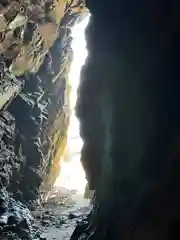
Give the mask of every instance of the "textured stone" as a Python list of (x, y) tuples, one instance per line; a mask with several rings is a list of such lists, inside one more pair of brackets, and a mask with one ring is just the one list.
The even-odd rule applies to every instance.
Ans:
[(1, 143), (0, 166), (0, 182), (1, 186), (6, 186), (9, 191), (12, 192), (17, 199), (27, 201), (34, 200), (38, 197), (40, 189), (43, 191), (44, 187), (48, 190), (52, 187), (58, 172), (58, 162), (63, 151), (66, 141), (65, 142), (68, 123), (68, 117), (63, 107), (64, 103), (64, 93), (68, 85), (67, 76), (72, 59), (71, 46), (71, 31), (69, 23), (73, 26), (81, 15), (86, 9), (83, 2), (67, 1), (38, 1), (17, 1), (4, 1), (7, 3), (0, 3), (0, 20), (1, 24), (0, 31), (0, 51), (1, 55), (0, 62), (0, 90), (2, 93), (0, 97), (0, 109), (4, 111), (0, 115), (0, 139)]

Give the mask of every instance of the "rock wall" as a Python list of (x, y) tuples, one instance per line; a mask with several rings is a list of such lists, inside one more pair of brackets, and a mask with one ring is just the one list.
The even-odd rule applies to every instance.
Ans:
[(179, 222), (179, 202), (180, 198), (179, 189), (179, 124), (180, 120), (179, 107), (179, 67), (179, 20), (178, 15), (179, 3), (175, 0), (168, 2), (160, 1), (126, 0), (103, 1), (87, 0), (87, 5), (92, 15), (87, 31), (87, 44), (89, 55), (81, 75), (81, 82), (77, 107), (77, 114), (81, 123), (81, 136), (85, 142), (82, 151), (82, 160), (91, 189), (96, 190), (97, 209), (95, 209), (89, 224), (88, 231), (84, 231), (83, 234), (90, 232), (88, 239), (173, 239), (174, 229), (178, 232)]
[(65, 145), (69, 114), (68, 96), (69, 92), (68, 77), (69, 67), (72, 61), (71, 36), (71, 27), (88, 13), (84, 1), (52, 0), (46, 0), (42, 1), (36, 0), (16, 0), (12, 1), (4, 0), (0, 4), (0, 93), (0, 158), (0, 181), (1, 187), (6, 187), (13, 195), (17, 200), (26, 201), (34, 200), (38, 197), (40, 188), (42, 186), (41, 190), (47, 190), (51, 188), (57, 174), (57, 166)]

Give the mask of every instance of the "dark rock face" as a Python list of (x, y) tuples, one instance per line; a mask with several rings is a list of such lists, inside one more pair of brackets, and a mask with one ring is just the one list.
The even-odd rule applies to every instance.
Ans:
[[(81, 122), (81, 135), (84, 141), (82, 153), (82, 161), (91, 189), (96, 190), (97, 200), (99, 202), (98, 221), (93, 239), (146, 239), (148, 230), (156, 239), (172, 239), (172, 223), (180, 217), (179, 206), (180, 195), (179, 190), (179, 127), (180, 117), (178, 109), (179, 101), (179, 60), (178, 42), (179, 38), (179, 22), (176, 12), (179, 7), (178, 1), (165, 2), (161, 1), (115, 1), (111, 2), (87, 0), (87, 5), (92, 15), (87, 31), (87, 38), (89, 55), (85, 66), (82, 72), (82, 77), (77, 108), (77, 114)], [(155, 239), (151, 235), (149, 239)], [(154, 225), (154, 221), (159, 223)]]
[(30, 240), (35, 239), (41, 239), (41, 234), (33, 227), (34, 223), (34, 218), (32, 217), (30, 212), (26, 206), (21, 203), (14, 200), (14, 199), (10, 198), (7, 192), (3, 189), (0, 193), (0, 238), (3, 239), (26, 239)]

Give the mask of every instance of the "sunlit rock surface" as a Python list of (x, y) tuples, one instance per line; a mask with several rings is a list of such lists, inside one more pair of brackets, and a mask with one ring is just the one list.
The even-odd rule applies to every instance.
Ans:
[(68, 80), (68, 76), (73, 56), (71, 45), (72, 40), (71, 33), (71, 28), (77, 23), (86, 17), (88, 13), (84, 1), (68, 0), (46, 0), (42, 1), (36, 0), (4, 0), (0, 2), (0, 186), (2, 190), (0, 193), (0, 239), (47, 239), (40, 235), (40, 228), (34, 225), (34, 220), (27, 208), (18, 201), (29, 203), (29, 206), (34, 206), (33, 201), (43, 197), (52, 187), (59, 173), (59, 162), (64, 151), (67, 141), (67, 131), (69, 123), (70, 107), (69, 97), (71, 89)]
[(5, 0), (0, 2), (0, 106), (1, 110), (0, 119), (0, 164), (1, 168), (0, 173), (0, 183), (2, 187), (6, 187), (8, 191), (12, 193), (15, 198), (22, 201), (27, 201), (34, 200), (38, 197), (40, 188), (42, 192), (51, 189), (59, 171), (59, 161), (66, 144), (66, 138), (69, 121), (69, 96), (70, 88), (68, 82), (68, 75), (73, 56), (71, 45), (72, 40), (71, 33), (71, 27), (87, 15), (88, 11), (85, 7), (84, 1), (68, 1), (35, 0), (31, 1), (15, 0), (13, 1)]

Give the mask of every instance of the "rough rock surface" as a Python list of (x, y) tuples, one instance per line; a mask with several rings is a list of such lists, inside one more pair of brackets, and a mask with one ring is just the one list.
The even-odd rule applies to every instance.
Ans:
[(3, 0), (0, 4), (0, 168), (0, 185), (12, 193), (15, 199), (23, 201), (28, 201), (35, 200), (38, 196), (39, 191), (46, 191), (51, 188), (58, 172), (57, 166), (65, 144), (69, 117), (66, 110), (69, 106), (68, 99), (69, 90), (68, 79), (68, 74), (73, 55), (71, 47), (71, 27), (82, 18), (86, 16), (87, 12), (84, 1), (38, 0), (15, 0), (11, 1), (7, 0)]
[(45, 222), (53, 218), (56, 229), (60, 227), (64, 220), (53, 214), (54, 209), (48, 214), (45, 206), (42, 219), (37, 220), (37, 216), (33, 217), (27, 207), (20, 202), (24, 202), (34, 211), (33, 207), (37, 208), (37, 199), (46, 195), (48, 191), (52, 188), (54, 182), (59, 171), (58, 164), (66, 144), (67, 130), (69, 122), (69, 92), (68, 75), (73, 56), (71, 45), (72, 40), (71, 33), (71, 28), (79, 21), (86, 16), (88, 12), (86, 8), (83, 0), (12, 0), (4, 0), (0, 2), (0, 186), (2, 190), (0, 192), (0, 239), (7, 240), (12, 239), (37, 240), (47, 239), (42, 234)]
[(6, 240), (15, 239), (25, 239), (29, 240), (38, 239), (40, 240), (40, 232), (37, 231), (34, 226), (35, 220), (32, 216), (29, 210), (26, 206), (21, 203), (16, 201), (8, 195), (8, 194), (4, 188), (0, 193), (0, 239), (8, 239)]
[(82, 153), (82, 160), (91, 189), (96, 190), (96, 195), (99, 202), (99, 207), (93, 235), (87, 239), (176, 239), (175, 234), (179, 234), (179, 218), (180, 214), (179, 207), (180, 196), (179, 185), (180, 181), (179, 148), (179, 125), (180, 121), (179, 106), (180, 99), (179, 88), (179, 21), (178, 13), (179, 2), (175, 0), (166, 2), (159, 0), (146, 1), (140, 0), (103, 1), (87, 0), (87, 5), (92, 15), (87, 31), (87, 45), (89, 53), (82, 75), (77, 111), (81, 124), (81, 136), (84, 141)]
[(5, 240), (42, 240), (65, 239), (69, 239), (75, 228), (78, 222), (85, 218), (89, 213), (90, 209), (89, 200), (84, 199), (83, 195), (77, 195), (76, 192), (61, 188), (57, 188), (52, 191), (49, 195), (49, 197), (46, 202), (39, 205), (31, 205), (31, 211), (24, 205), (20, 202), (15, 200), (9, 196), (8, 192), (4, 189), (1, 190), (0, 195), (0, 239)]

